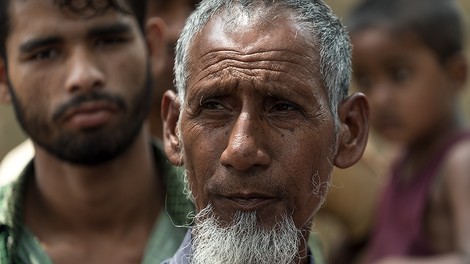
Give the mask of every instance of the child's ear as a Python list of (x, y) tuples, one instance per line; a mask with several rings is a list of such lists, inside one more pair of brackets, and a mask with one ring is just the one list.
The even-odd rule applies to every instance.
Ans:
[(6, 66), (3, 59), (0, 59), (0, 103), (6, 104), (10, 104), (11, 102), (11, 96), (10, 92), (8, 88), (8, 82), (7, 77)]
[(464, 87), (468, 77), (468, 62), (464, 54), (460, 52), (449, 58), (445, 64), (445, 69), (447, 72), (450, 79), (450, 80), (458, 90), (462, 89)]
[(178, 166), (183, 165), (183, 157), (181, 151), (180, 141), (178, 128), (178, 124), (180, 109), (180, 103), (177, 96), (173, 90), (167, 90), (164, 94), (162, 100), (161, 109), (161, 113), (163, 124), (163, 139), (164, 149), (167, 156), (169, 160), (173, 165)]
[(146, 27), (146, 37), (152, 69), (152, 73), (157, 76), (162, 70), (164, 66), (165, 60), (166, 51), (165, 40), (165, 32), (167, 27), (165, 23), (161, 18), (157, 17), (152, 17), (147, 20)]
[(370, 113), (369, 106), (367, 99), (362, 93), (355, 93), (341, 102), (339, 106), (338, 113), (340, 121), (340, 128), (338, 138), (338, 150), (334, 161), (334, 165), (340, 168), (346, 168), (351, 166), (357, 162), (361, 158), (367, 144), (369, 129), (369, 117)]

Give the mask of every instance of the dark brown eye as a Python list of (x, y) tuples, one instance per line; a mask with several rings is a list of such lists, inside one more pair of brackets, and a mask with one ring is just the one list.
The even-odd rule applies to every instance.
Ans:
[(48, 49), (43, 49), (33, 53), (30, 57), (30, 60), (36, 60), (38, 61), (43, 60), (52, 59), (58, 56), (59, 55), (59, 51), (57, 49), (51, 48), (46, 48)]
[(220, 110), (224, 109), (224, 106), (220, 103), (216, 101), (206, 101), (201, 104), (201, 106), (203, 109), (214, 110)]
[(407, 80), (409, 78), (410, 74), (410, 70), (408, 68), (402, 67), (401, 67), (394, 69), (392, 72), (392, 79), (396, 82), (403, 82)]
[(98, 47), (101, 47), (115, 45), (121, 44), (127, 42), (128, 39), (124, 37), (118, 36), (104, 36), (106, 37), (102, 37), (97, 40), (95, 45)]
[(354, 79), (354, 83), (355, 83), (357, 88), (359, 91), (366, 92), (370, 91), (370, 90), (372, 86), (370, 79), (365, 76), (355, 76)]
[(283, 112), (287, 113), (288, 112), (295, 111), (298, 109), (295, 105), (290, 103), (285, 103), (286, 102), (282, 103), (277, 103), (272, 106), (269, 110), (270, 113), (279, 112)]

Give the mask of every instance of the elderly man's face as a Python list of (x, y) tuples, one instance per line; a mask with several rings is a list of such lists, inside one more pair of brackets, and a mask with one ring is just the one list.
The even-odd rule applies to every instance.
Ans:
[(214, 17), (196, 37), (190, 50), (189, 72), (186, 99), (180, 118), (181, 154), (188, 173), (190, 188), (198, 210), (212, 206), (214, 215), (229, 226), (235, 212), (256, 212), (258, 225), (271, 229), (284, 215), (292, 215), (295, 225), (299, 228), (309, 229), (312, 217), (321, 204), (326, 192), (336, 148), (333, 114), (329, 111), (327, 94), (319, 75), (319, 59), (316, 51), (311, 48), (298, 33), (295, 23), (286, 18), (279, 18), (271, 24), (262, 24), (259, 20), (225, 27), (221, 17)]

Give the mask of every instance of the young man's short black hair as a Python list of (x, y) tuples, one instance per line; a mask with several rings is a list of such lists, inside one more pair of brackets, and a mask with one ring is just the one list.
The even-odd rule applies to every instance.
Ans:
[(410, 32), (415, 35), (426, 45), (433, 50), (443, 64), (449, 58), (462, 50), (464, 45), (463, 18), (461, 13), (455, 0), (364, 0), (353, 9), (347, 22), (348, 29), (352, 34), (376, 25), (384, 25), (395, 31), (402, 32)]
[[(85, 11), (94, 10), (94, 14), (99, 14), (106, 11), (106, 10), (113, 9), (117, 10), (121, 12), (133, 14), (136, 18), (142, 31), (143, 32), (146, 9), (147, 4), (147, 0), (127, 0), (123, 1), (115, 0), (88, 0), (84, 1), (70, 0), (49, 0), (52, 1), (60, 8), (70, 10), (78, 14), (80, 14)], [(2, 59), (7, 60), (6, 51), (6, 40), (9, 34), (10, 27), (9, 20), (9, 16), (8, 12), (10, 3), (16, 0), (0, 0), (0, 55)]]

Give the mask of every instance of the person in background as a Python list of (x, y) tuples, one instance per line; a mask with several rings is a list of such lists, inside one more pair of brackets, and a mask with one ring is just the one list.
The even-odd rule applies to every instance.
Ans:
[[(162, 59), (152, 62), (151, 72), (153, 79), (153, 99), (148, 117), (148, 126), (156, 144), (160, 144), (162, 137), (162, 123), (160, 111), (161, 105), (161, 98), (164, 91), (168, 89), (173, 89), (173, 72), (174, 48), (178, 34), (182, 27), (186, 18), (195, 7), (198, 1), (180, 1), (158, 0), (149, 0), (147, 9), (146, 18), (151, 24), (157, 24), (163, 33)], [(169, 168), (163, 180), (167, 183), (165, 187), (165, 194), (168, 200), (173, 202), (167, 205), (170, 216), (173, 216), (173, 224), (180, 226), (186, 226), (188, 222), (183, 216), (188, 215), (193, 211), (193, 207), (190, 201), (187, 201), (181, 193), (182, 191), (181, 184), (179, 179), (175, 180), (174, 175), (180, 173), (173, 168)], [(0, 164), (0, 186), (5, 185), (14, 180), (23, 172), (24, 168), (34, 156), (34, 149), (33, 144), (29, 138), (8, 153)], [(179, 245), (180, 234), (171, 235), (164, 230), (174, 230), (175, 229), (162, 226), (162, 236), (167, 236), (172, 238), (173, 243), (165, 243), (170, 246), (168, 250), (161, 250), (163, 257), (175, 250), (174, 245)]]
[(470, 205), (470, 132), (461, 112), (459, 98), (467, 78), (467, 62), (463, 52), (463, 26), (461, 14), (455, 0), (442, 0), (365, 0), (352, 10), (348, 24), (353, 46), (353, 65), (354, 79), (358, 88), (368, 96), (371, 106), (371, 125), (378, 134), (401, 147), (400, 154), (394, 164), (378, 205), (374, 228), (363, 258), (363, 263), (399, 264), (412, 263), (462, 263), (470, 263)]
[(163, 93), (167, 90), (175, 90), (174, 85), (174, 77), (173, 73), (174, 61), (174, 51), (179, 34), (184, 25), (186, 19), (195, 8), (200, 1), (201, 0), (149, 0), (148, 5), (147, 14), (148, 18), (158, 17), (162, 19), (165, 24), (164, 45), (163, 64), (154, 65), (152, 71), (154, 78), (154, 86), (155, 92), (151, 110), (148, 118), (151, 132), (154, 136), (160, 140), (162, 140), (162, 134), (161, 101)]
[(372, 133), (370, 133), (367, 146), (361, 159), (351, 167), (344, 169), (335, 168), (332, 174), (331, 187), (324, 204), (316, 215), (313, 225), (313, 231), (317, 233), (321, 242), (323, 254), (324, 254), (328, 264), (341, 264), (348, 263), (353, 264), (352, 259), (354, 259), (367, 242), (372, 227), (377, 205), (377, 201), (384, 183), (385, 177), (385, 173), (390, 166), (395, 147), (388, 144)]
[[(179, 33), (183, 26), (186, 18), (193, 11), (199, 0), (179, 0), (175, 1), (165, 0), (149, 0), (146, 14), (147, 20), (153, 20), (152, 23), (157, 23), (163, 30), (163, 39), (164, 41), (162, 59), (152, 63), (151, 72), (153, 76), (153, 85), (154, 89), (152, 106), (148, 118), (148, 122), (151, 133), (159, 143), (162, 139), (161, 99), (164, 92), (169, 89), (174, 89), (173, 81), (174, 49)], [(8, 153), (0, 163), (0, 186), (10, 182), (20, 175), (24, 167), (34, 156), (34, 151), (32, 141), (27, 139)]]
[(320, 263), (312, 252), (317, 249), (308, 246), (311, 224), (327, 193), (333, 166), (347, 168), (359, 160), (367, 143), (369, 110), (366, 98), (361, 94), (347, 95), (350, 79), (350, 44), (347, 32), (337, 18), (323, 1), (208, 0), (201, 2), (195, 12), (188, 19), (179, 39), (176, 51), (175, 70), (177, 93), (170, 90), (163, 95), (162, 107), (164, 126), (164, 148), (173, 165), (184, 165), (188, 191), (195, 203), (197, 214), (192, 227), (175, 256), (163, 263), (271, 263)]
[(183, 187), (159, 146), (153, 140), (145, 121), (151, 107), (153, 91), (150, 71), (153, 63), (160, 63), (163, 51), (162, 23), (157, 19), (146, 22), (146, 1), (80, 0), (59, 1), (51, 0), (32, 0), (28, 1), (2, 1), (0, 8), (0, 100), (13, 103), (18, 121), (33, 143), (35, 156), (12, 182), (0, 188), (0, 263), (157, 263), (173, 254), (183, 237), (186, 229), (174, 226), (186, 224), (187, 210), (193, 206), (183, 196)]
[[(361, 159), (351, 167), (344, 169), (335, 168), (332, 174), (331, 187), (324, 204), (316, 215), (312, 230), (317, 233), (322, 243), (322, 250), (328, 264), (342, 264), (347, 263), (352, 264), (351, 260), (354, 258), (367, 241), (376, 212), (378, 198), (385, 181), (385, 176), (396, 154), (397, 147), (392, 143), (388, 142), (382, 138), (374, 131), (370, 131), (367, 146)], [(341, 12), (341, 1), (325, 1), (331, 3), (332, 9), (338, 8)], [(357, 93), (357, 89), (353, 84), (350, 91)]]

